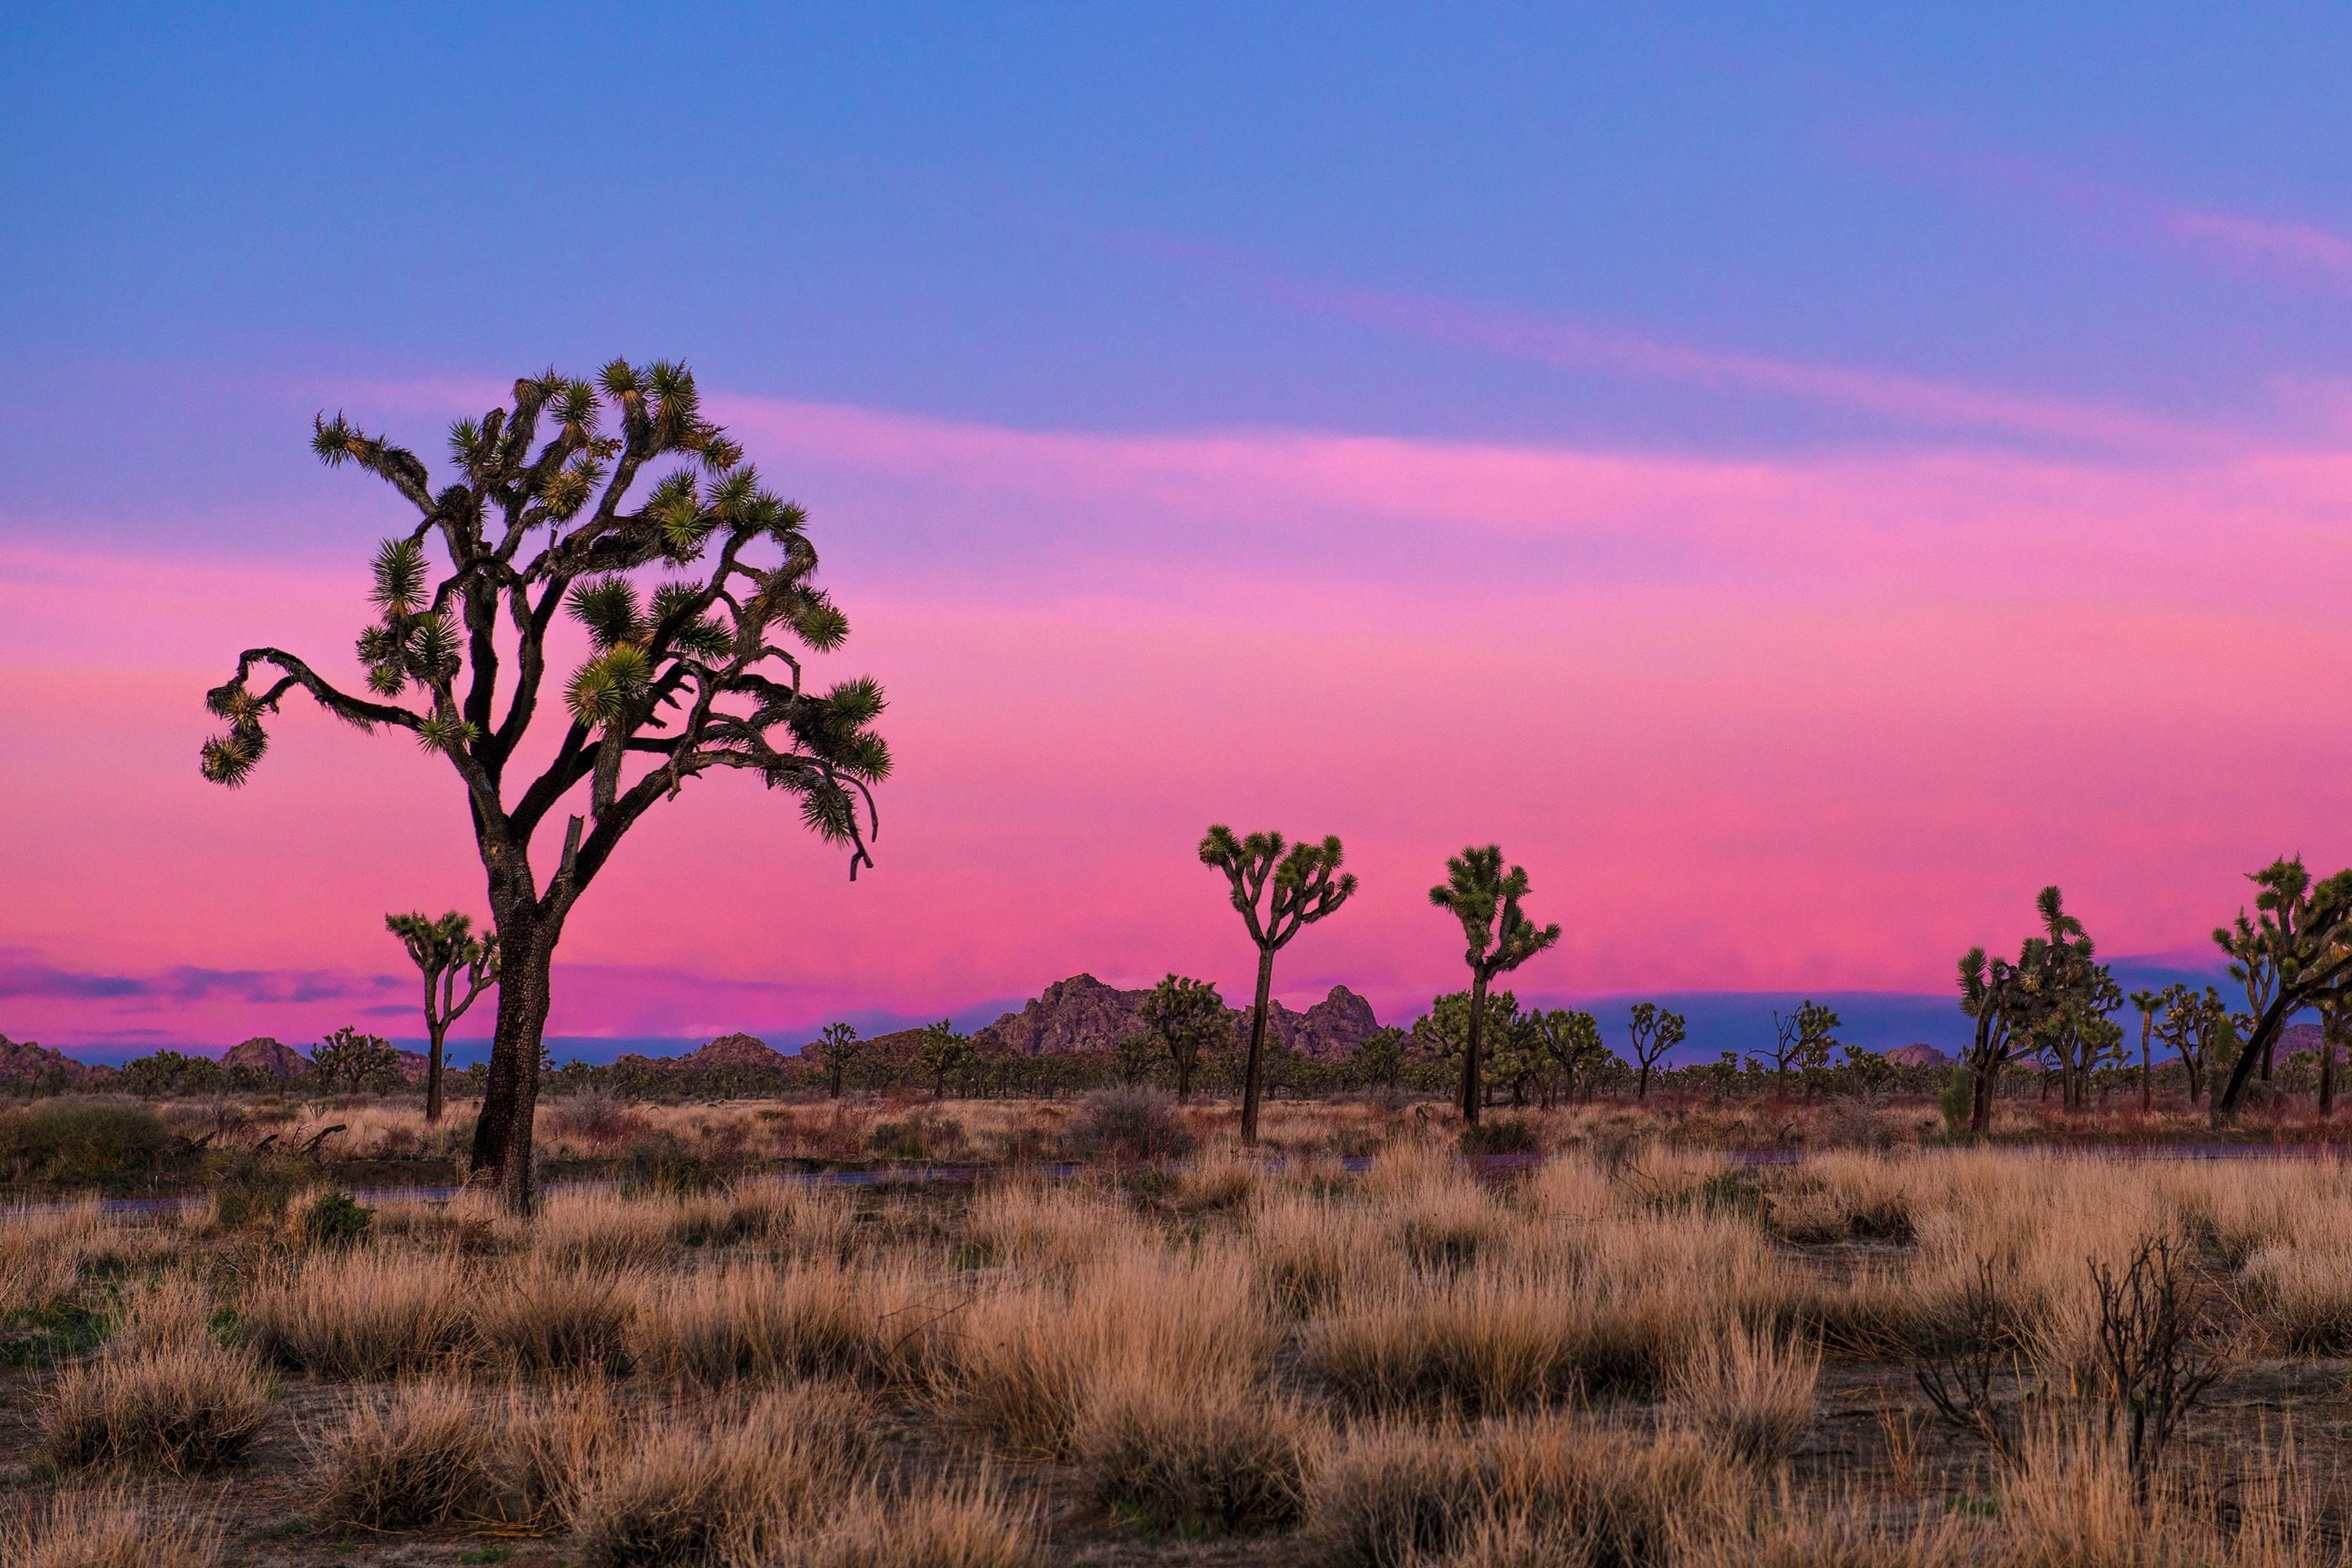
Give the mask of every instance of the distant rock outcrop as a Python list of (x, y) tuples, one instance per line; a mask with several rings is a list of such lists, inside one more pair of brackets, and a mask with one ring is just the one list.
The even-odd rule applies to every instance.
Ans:
[(2322, 1043), (2323, 1032), (2319, 1025), (2306, 1022), (2287, 1025), (2281, 1032), (2276, 1055), (2281, 1061), (2301, 1054), (2316, 1054)]
[(300, 1053), (271, 1037), (253, 1037), (230, 1048), (221, 1058), (224, 1069), (245, 1068), (280, 1081), (290, 1079), (307, 1070), (309, 1063)]
[(1952, 1059), (1944, 1051), (1929, 1044), (1920, 1043), (1895, 1047), (1886, 1052), (1886, 1059), (1893, 1065), (1906, 1068), (1933, 1068), (1949, 1065)]
[[(1007, 1014), (975, 1033), (972, 1043), (984, 1053), (1002, 1052), (1024, 1056), (1109, 1051), (1137, 1026), (1139, 1009), (1149, 989), (1118, 989), (1083, 973), (1052, 984), (1017, 1013)], [(1274, 1046), (1323, 1060), (1350, 1055), (1379, 1025), (1370, 1004), (1345, 986), (1335, 986), (1323, 1000), (1299, 1014), (1275, 1001), (1268, 1011), (1268, 1035)], [(1238, 1038), (1245, 1040), (1250, 1013), (1244, 1008), (1229, 1009)]]
[[(395, 1050), (395, 1068), (403, 1084), (412, 1086), (423, 1084), (429, 1069), (430, 1058), (425, 1053), (402, 1048)], [(445, 1074), (448, 1071), (445, 1058)]]
[(65, 1056), (62, 1052), (30, 1042), (16, 1042), (0, 1034), (0, 1085), (37, 1087), (48, 1084), (80, 1085), (97, 1076), (98, 1069)]
[(755, 1037), (740, 1032), (717, 1038), (677, 1061), (677, 1065), (689, 1069), (750, 1071), (782, 1073), (791, 1066), (790, 1058)]

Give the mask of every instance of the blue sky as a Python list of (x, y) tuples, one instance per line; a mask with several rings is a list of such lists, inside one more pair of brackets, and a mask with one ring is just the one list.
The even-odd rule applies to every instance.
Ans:
[[(1940, 995), (1958, 950), (2014, 945), (2035, 888), (2058, 879), (2112, 953), (2193, 952), (2273, 854), (2352, 858), (2341, 803), (2352, 743), (2323, 721), (2352, 670), (2339, 587), (2352, 557), (2352, 15), (2338, 7), (416, 7), (13, 11), (0, 22), (0, 641), (19, 796), (0, 834), (23, 893), (0, 913), (0, 1029), (97, 1043), (317, 1032), (390, 975), (378, 910), (478, 902), (479, 877), (440, 784), (324, 727), (290, 731), (268, 778), (227, 801), (190, 781), (197, 694), (253, 639), (348, 647), (354, 569), (398, 510), (303, 450), (312, 412), (341, 407), (436, 456), (438, 427), (539, 366), (683, 355), (767, 471), (814, 509), (828, 575), (860, 626), (849, 658), (890, 682), (903, 768), (886, 868), (856, 892), (753, 800), (729, 800), (658, 844), (760, 846), (685, 887), (648, 856), (566, 938), (599, 1000), (554, 1031), (614, 1040), (965, 1010), (1083, 969), (1121, 984), (1247, 967), (1187, 855), (1212, 815), (1347, 833), (1368, 893), (1284, 981), (1302, 1001), (1345, 982), (1392, 1016), (1448, 984), (1455, 957), (1419, 896), (1449, 851), (1501, 836), (1571, 934), (1523, 994)], [(173, 1014), (183, 972), (249, 977)], [(711, 900), (757, 915), (715, 934)]]

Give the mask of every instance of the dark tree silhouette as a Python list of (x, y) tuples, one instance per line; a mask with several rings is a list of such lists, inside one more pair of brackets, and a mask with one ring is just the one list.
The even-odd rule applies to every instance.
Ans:
[(1189, 1100), (1203, 1052), (1229, 1038), (1234, 1023), (1214, 984), (1169, 973), (1139, 1005), (1138, 1030), (1167, 1056), (1180, 1101)]
[(2140, 1076), (2141, 1107), (2144, 1116), (2152, 1109), (2151, 1062), (2151, 1044), (2156, 1020), (2165, 1005), (2166, 995), (2147, 987), (2130, 993), (2129, 1003), (2139, 1014), (2142, 1024), (2140, 1048), (2142, 1072)]
[(2231, 960), (2230, 973), (2245, 986), (2250, 1005), (2249, 1031), (2227, 1082), (2212, 1101), (2217, 1122), (2234, 1115), (2256, 1065), (2270, 1057), (2287, 1021), (2303, 1007), (2326, 1004), (2352, 986), (2352, 869), (2315, 882), (2298, 857), (2280, 859), (2248, 877), (2259, 889), (2252, 915), (2242, 910), (2232, 926), (2215, 929), (2214, 941)]
[(1256, 1142), (1261, 1073), (1274, 957), (1303, 927), (1333, 914), (1357, 889), (1356, 877), (1339, 873), (1343, 847), (1336, 835), (1315, 844), (1287, 845), (1280, 833), (1255, 833), (1239, 839), (1228, 826), (1213, 825), (1198, 847), (1201, 862), (1222, 870), (1229, 879), (1232, 906), (1241, 914), (1259, 955), (1255, 1002), (1244, 1066), (1241, 1140), (1245, 1145)]
[(1843, 1021), (1834, 1010), (1806, 998), (1793, 1013), (1784, 1016), (1776, 1010), (1773, 1015), (1775, 1042), (1770, 1053), (1776, 1079), (1775, 1093), (1785, 1093), (1787, 1075), (1792, 1066), (1801, 1071), (1828, 1067), (1832, 1050), (1840, 1044), (1833, 1036)]
[(2063, 911), (2062, 890), (2051, 885), (2036, 894), (2036, 911), (2043, 931), (2025, 939), (2015, 962), (1988, 957), (1983, 947), (1973, 948), (1959, 960), (1958, 976), (1962, 1011), (1976, 1023), (1974, 1037), (1966, 1057), (1971, 1093), (1970, 1132), (1979, 1134), (1988, 1131), (1998, 1075), (2017, 1056), (2049, 1051), (2070, 1062), (2084, 1045), (2105, 1047), (2104, 1013), (2121, 1004), (2107, 970), (2093, 962), (2093, 946), (2080, 921)]
[[(1559, 1070), (1563, 1099), (1572, 1104), (1580, 1079), (1590, 1087), (1601, 1068), (1612, 1058), (1602, 1041), (1597, 1019), (1590, 1013), (1566, 1009), (1531, 1011), (1524, 1020), (1544, 1058)], [(1549, 1089), (1545, 1089), (1545, 1108), (1550, 1109)]]
[(961, 1071), (972, 1058), (973, 1051), (969, 1035), (955, 1028), (951, 1018), (944, 1018), (938, 1023), (923, 1027), (919, 1044), (919, 1052), (924, 1068), (932, 1077), (934, 1100), (944, 1100), (949, 1075)]
[(2203, 1092), (2206, 1073), (2214, 1048), (2231, 1037), (2233, 1029), (2228, 1008), (2215, 987), (2207, 985), (2201, 993), (2183, 984), (2169, 984), (2159, 997), (2160, 1008), (2155, 1030), (2156, 1040), (2172, 1049), (2181, 1061), (2187, 1078), (2189, 1104), (2195, 1105)]
[(866, 1053), (866, 1042), (862, 1041), (856, 1027), (845, 1022), (835, 1022), (824, 1026), (818, 1038), (805, 1048), (814, 1053), (825, 1077), (829, 1098), (838, 1100), (844, 1094), (849, 1068)]
[(1685, 1019), (1680, 1015), (1646, 1001), (1633, 1005), (1631, 1010), (1629, 1030), (1632, 1047), (1639, 1066), (1637, 1100), (1644, 1100), (1654, 1066), (1685, 1037)]
[(1447, 881), (1430, 889), (1431, 903), (1457, 918), (1465, 938), (1465, 962), (1473, 973), (1468, 1031), (1463, 1058), (1461, 1109), (1465, 1123), (1476, 1124), (1483, 1103), (1480, 1054), (1486, 991), (1494, 976), (1509, 972), (1559, 942), (1562, 929), (1556, 923), (1539, 929), (1521, 911), (1520, 901), (1529, 890), (1526, 868), (1513, 865), (1506, 871), (1499, 846), (1470, 847), (1447, 861)]
[[(298, 690), (355, 727), (401, 730), (452, 768), (465, 794), (501, 952), (497, 1026), (467, 1179), (521, 1212), (531, 1206), (531, 1132), (553, 952), (574, 904), (643, 814), (712, 769), (740, 769), (796, 797), (806, 826), (849, 849), (851, 875), (869, 860), (873, 786), (889, 773), (888, 750), (871, 726), (884, 706), (879, 686), (863, 679), (811, 692), (788, 643), (824, 652), (844, 642), (847, 620), (813, 580), (818, 561), (801, 510), (769, 492), (725, 432), (702, 416), (692, 375), (678, 364), (611, 363), (593, 384), (549, 374), (516, 382), (511, 405), (451, 426), (449, 481), (437, 488), (421, 458), (336, 416), (316, 420), (313, 450), (330, 467), (353, 461), (389, 484), (418, 515), (410, 531), (383, 542), (374, 560), (374, 621), (358, 638), (368, 694), (347, 693), (295, 655), (268, 646), (247, 648), (206, 703), (228, 726), (202, 747), (204, 776), (228, 786), (245, 783), (262, 758), (280, 700)], [(565, 611), (584, 627), (591, 650), (565, 681), (551, 761), (527, 783), (508, 776), (541, 711), (551, 629)], [(585, 785), (587, 816), (570, 816), (559, 856), (533, 855), (541, 829)], [(634, 574), (708, 565), (644, 591)], [(632, 509), (627, 501), (641, 478), (652, 482)]]
[(398, 1057), (395, 1048), (381, 1037), (362, 1034), (348, 1025), (335, 1030), (310, 1050), (308, 1072), (322, 1090), (381, 1090), (394, 1087), (398, 1080)]
[[(425, 1121), (436, 1124), (442, 1115), (445, 1042), (448, 1028), (499, 976), (498, 933), (477, 936), (470, 917), (453, 910), (436, 920), (420, 911), (385, 915), (386, 929), (400, 939), (424, 980), (424, 1011), (429, 1043), (426, 1076)], [(466, 977), (464, 995), (457, 995), (459, 975)]]

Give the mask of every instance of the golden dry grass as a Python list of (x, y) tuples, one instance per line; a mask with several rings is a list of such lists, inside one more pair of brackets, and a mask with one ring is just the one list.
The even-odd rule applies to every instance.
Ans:
[[(2340, 1561), (2352, 1495), (2328, 1409), (2297, 1408), (2352, 1375), (2352, 1171), (2326, 1162), (2263, 1165), (2135, 1165), (2045, 1152), (1837, 1152), (1784, 1169), (1748, 1172), (1705, 1151), (1632, 1143), (1570, 1152), (1524, 1176), (1481, 1179), (1436, 1139), (1404, 1134), (1354, 1174), (1306, 1159), (1262, 1166), (1213, 1141), (1198, 1164), (1169, 1176), (1011, 1180), (856, 1195), (767, 1180), (704, 1193), (565, 1192), (530, 1225), (466, 1200), (386, 1205), (370, 1241), (337, 1251), (310, 1246), (296, 1231), (121, 1222), (88, 1205), (0, 1224), (0, 1258), (40, 1275), (13, 1324), (57, 1303), (108, 1336), (18, 1373), (27, 1434), (0, 1456), (0, 1504), (59, 1540), (99, 1542), (86, 1560), (19, 1530), (10, 1551), (58, 1562), (123, 1560), (106, 1543), (153, 1538), (140, 1561), (205, 1549), (198, 1516), (241, 1449), (276, 1432), (269, 1467), (230, 1468), (230, 1488), (279, 1487), (280, 1511), (370, 1561), (381, 1542), (481, 1532), (551, 1537), (548, 1551), (574, 1564), (939, 1564), (941, 1567), (1180, 1560), (1200, 1536), (1231, 1538), (1216, 1561), (1504, 1568), (1549, 1564), (2281, 1568)], [(2143, 1496), (2101, 1434), (2091, 1260), (2121, 1263), (2149, 1235), (2183, 1238), (2203, 1331), (2239, 1359)], [(2037, 1423), (2016, 1462), (1933, 1425), (1910, 1377), (1966, 1326), (1962, 1308), (1989, 1261), (2005, 1352), (2042, 1392), (2025, 1413)], [(161, 1490), (135, 1499), (54, 1490), (58, 1476), (131, 1474)], [(249, 1557), (257, 1526), (225, 1521)]]

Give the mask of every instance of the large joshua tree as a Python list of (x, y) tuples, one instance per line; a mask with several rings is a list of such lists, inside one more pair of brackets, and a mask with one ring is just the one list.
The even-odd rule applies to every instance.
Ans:
[(2212, 1111), (2217, 1123), (2235, 1114), (2255, 1067), (2269, 1056), (2287, 1022), (2305, 1006), (2328, 1006), (2352, 988), (2352, 869), (2315, 881), (2298, 857), (2281, 859), (2248, 877), (2259, 889), (2252, 915), (2242, 910), (2232, 926), (2215, 929), (2214, 940), (2231, 960), (2231, 975), (2245, 986), (2249, 999), (2248, 1033), (2225, 1085), (2213, 1096)]
[[(492, 1058), (474, 1141), (469, 1184), (498, 1191), (517, 1212), (531, 1204), (531, 1129), (553, 952), (573, 906), (641, 816), (713, 769), (745, 770), (795, 798), (807, 827), (848, 848), (851, 876), (870, 860), (874, 785), (888, 773), (888, 751), (872, 727), (884, 704), (879, 686), (863, 679), (810, 690), (792, 647), (828, 652), (846, 637), (846, 617), (814, 583), (817, 561), (802, 510), (764, 489), (739, 446), (702, 415), (692, 376), (681, 364), (611, 363), (593, 384), (549, 374), (516, 382), (510, 405), (455, 423), (448, 435), (451, 470), (439, 487), (420, 458), (337, 416), (316, 420), (312, 449), (330, 467), (353, 462), (389, 484), (417, 514), (414, 525), (383, 542), (373, 563), (375, 619), (357, 639), (367, 691), (345, 691), (289, 651), (248, 647), (206, 704), (227, 726), (202, 748), (204, 776), (232, 787), (251, 777), (281, 700), (299, 691), (354, 727), (401, 731), (448, 764), (464, 794), (484, 872), (502, 962)], [(542, 772), (509, 774), (541, 712), (552, 632), (565, 613), (583, 628), (588, 647), (564, 681)], [(565, 814), (559, 853), (545, 852), (540, 831)]]
[(1228, 879), (1232, 900), (1258, 951), (1255, 996), (1244, 1066), (1241, 1139), (1245, 1145), (1256, 1143), (1261, 1076), (1275, 954), (1305, 927), (1334, 913), (1357, 889), (1357, 878), (1339, 872), (1343, 846), (1335, 835), (1316, 843), (1287, 844), (1280, 833), (1254, 833), (1241, 839), (1225, 825), (1212, 825), (1198, 848), (1201, 862), (1223, 871)]
[(1499, 846), (1471, 847), (1447, 861), (1447, 881), (1430, 889), (1431, 903), (1457, 918), (1465, 938), (1465, 961), (1473, 975), (1468, 1035), (1464, 1053), (1460, 1108), (1465, 1123), (1476, 1124), (1484, 1100), (1480, 1077), (1481, 1026), (1488, 986), (1496, 975), (1512, 971), (1531, 957), (1557, 943), (1562, 933), (1559, 923), (1538, 929), (1519, 907), (1530, 886), (1525, 868), (1513, 865), (1506, 871)]
[[(424, 1011), (428, 1035), (425, 1121), (436, 1124), (443, 1112), (443, 1079), (446, 1033), (499, 976), (499, 951), (497, 931), (477, 936), (468, 915), (452, 910), (436, 920), (419, 911), (385, 916), (386, 930), (401, 939), (411, 961), (421, 970), (424, 983)], [(465, 979), (464, 994), (457, 994), (460, 975)]]

